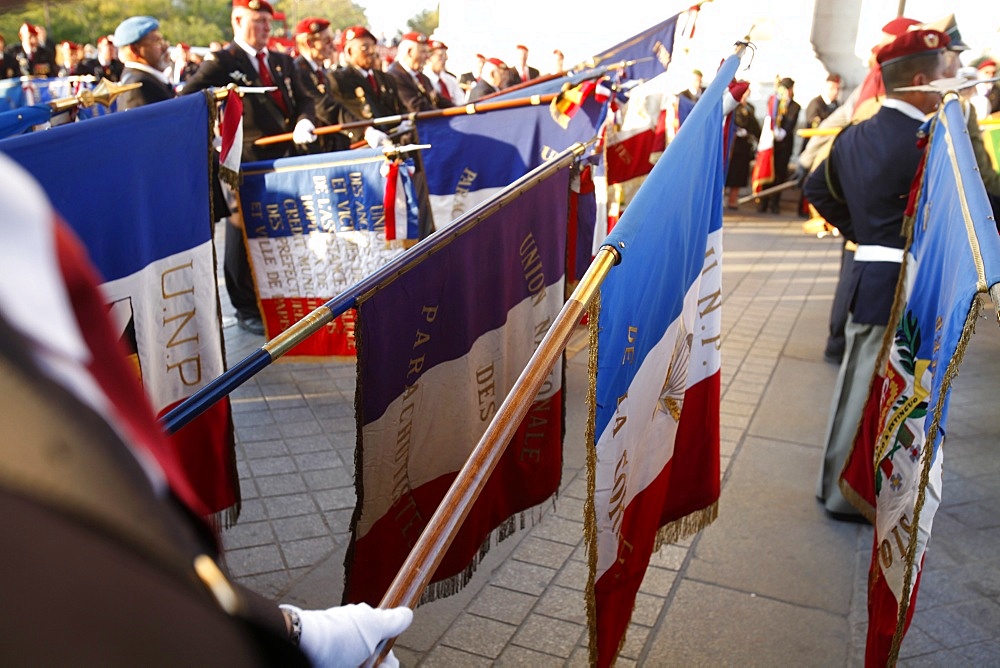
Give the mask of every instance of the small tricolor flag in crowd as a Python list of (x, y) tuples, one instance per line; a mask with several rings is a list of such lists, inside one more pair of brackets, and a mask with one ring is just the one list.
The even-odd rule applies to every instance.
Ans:
[(230, 90), (226, 99), (220, 124), (221, 147), (220, 152), (220, 174), (222, 179), (233, 185), (238, 185), (242, 156), (243, 134), (243, 103), (240, 94), (234, 90)]

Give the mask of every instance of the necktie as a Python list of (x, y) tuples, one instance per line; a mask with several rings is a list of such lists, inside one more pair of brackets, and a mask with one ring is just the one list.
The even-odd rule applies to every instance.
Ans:
[(444, 99), (451, 101), (452, 98), (445, 83), (443, 79), (439, 79), (439, 87), (441, 95)]
[(379, 89), (376, 83), (372, 72), (369, 71), (367, 74), (367, 79), (369, 83), (373, 93), (373, 97), (378, 100), (379, 96)]
[[(258, 64), (259, 74), (262, 84), (266, 87), (274, 86), (275, 84), (271, 76), (263, 51), (258, 51), (256, 57)], [(285, 115), (289, 113), (288, 108), (279, 88), (269, 93), (269, 94)]]

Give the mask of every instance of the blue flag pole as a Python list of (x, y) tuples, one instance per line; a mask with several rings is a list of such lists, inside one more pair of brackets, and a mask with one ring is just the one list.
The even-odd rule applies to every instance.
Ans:
[(405, 272), (432, 253), (440, 246), (461, 235), (536, 183), (545, 179), (584, 153), (589, 144), (577, 143), (509, 185), (490, 199), (479, 204), (446, 228), (436, 232), (395, 258), (383, 267), (314, 310), (277, 336), (249, 355), (163, 416), (161, 423), (167, 434), (175, 433), (192, 420), (307, 338), (356, 305), (360, 296), (378, 289), (381, 283), (394, 275)]

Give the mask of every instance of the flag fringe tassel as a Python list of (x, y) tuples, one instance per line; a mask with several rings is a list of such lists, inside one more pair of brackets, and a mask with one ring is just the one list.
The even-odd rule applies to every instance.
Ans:
[[(540, 522), (544, 514), (544, 502), (531, 509), (521, 512), (510, 517), (491, 532), (482, 543), (477, 553), (462, 571), (448, 578), (436, 582), (430, 583), (424, 591), (418, 604), (421, 605), (452, 596), (458, 593), (470, 582), (482, 560), (488, 555), (494, 544), (498, 545), (518, 531), (533, 527)], [(554, 505), (555, 495), (550, 500)], [(530, 517), (530, 527), (527, 525)]]
[(588, 385), (586, 402), (588, 411), (585, 437), (587, 450), (587, 493), (584, 505), (584, 537), (588, 562), (588, 576), (585, 594), (588, 624), (589, 650), (590, 665), (597, 665), (596, 600), (594, 591), (597, 566), (597, 551), (596, 510), (594, 502), (597, 460), (595, 431), (596, 417), (596, 384), (600, 303), (600, 290), (594, 294), (588, 312), (589, 353), (588, 358)]
[(977, 293), (973, 298), (955, 353), (952, 357), (945, 372), (923, 449), (921, 478), (910, 531), (905, 560), (905, 573), (903, 581), (903, 589), (897, 616), (897, 623), (887, 661), (889, 667), (897, 664), (900, 647), (905, 629), (905, 622), (910, 602), (920, 517), (923, 508), (932, 465), (933, 446), (940, 428), (942, 418), (943, 404), (952, 383), (957, 376), (969, 342), (975, 331), (975, 325), (980, 313), (981, 303)]
[(697, 533), (715, 521), (718, 517), (718, 500), (709, 506), (691, 513), (677, 520), (670, 522), (659, 529), (654, 543), (653, 552), (659, 551), (663, 545), (675, 543)]

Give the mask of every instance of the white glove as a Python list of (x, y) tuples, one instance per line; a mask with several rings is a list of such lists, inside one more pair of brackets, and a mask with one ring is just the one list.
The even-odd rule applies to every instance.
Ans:
[(316, 127), (307, 117), (299, 120), (293, 130), (293, 140), (295, 144), (307, 144), (316, 141), (317, 137), (314, 131)]
[(746, 137), (748, 133), (748, 131), (744, 128), (740, 127), (739, 126), (734, 134), (738, 137)]
[(400, 134), (408, 132), (413, 130), (414, 126), (413, 122), (409, 119), (405, 119), (396, 127), (395, 132)]
[(387, 134), (377, 129), (373, 126), (369, 126), (365, 129), (364, 138), (365, 140), (371, 148), (377, 148), (391, 143)]
[[(301, 632), (299, 646), (315, 666), (331, 668), (339, 667), (354, 668), (364, 662), (375, 650), (381, 641), (401, 634), (412, 623), (413, 613), (409, 608), (375, 609), (366, 604), (353, 604), (322, 610), (302, 610), (290, 605), (281, 605), (283, 609), (291, 610), (297, 613), (301, 622)], [(398, 668), (399, 662), (391, 652), (385, 658), (381, 665), (393, 668)]]
[(780, 127), (776, 127), (773, 132), (775, 140), (780, 142), (784, 140), (787, 135), (786, 130)]

